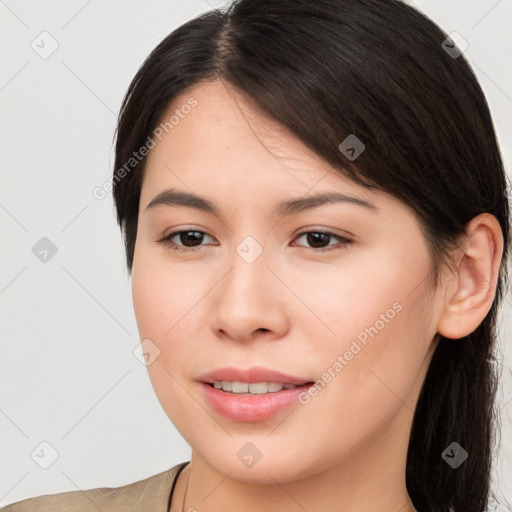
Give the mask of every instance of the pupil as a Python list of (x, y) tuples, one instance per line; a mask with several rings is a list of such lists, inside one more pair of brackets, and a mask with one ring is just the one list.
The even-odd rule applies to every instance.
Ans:
[(319, 244), (322, 245), (322, 239), (321, 241), (322, 236), (324, 238), (324, 242), (326, 241), (325, 238), (329, 238), (329, 235), (323, 233), (311, 232), (313, 233), (308, 233), (307, 238), (308, 236), (308, 243), (314, 247), (318, 247), (315, 244), (321, 243)]
[[(187, 238), (188, 237), (195, 240), (200, 242), (202, 234), (200, 232), (194, 231), (189, 231), (182, 233), (180, 236), (181, 241), (183, 245), (188, 246), (188, 244), (187, 243), (183, 243)], [(191, 237), (188, 236), (192, 233), (196, 234)], [(191, 245), (194, 246), (194, 244)]]

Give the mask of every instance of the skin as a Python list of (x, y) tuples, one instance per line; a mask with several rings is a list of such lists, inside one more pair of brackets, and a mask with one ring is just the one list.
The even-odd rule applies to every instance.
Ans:
[[(366, 190), (345, 178), (237, 90), (218, 80), (199, 84), (175, 98), (164, 115), (166, 119), (192, 96), (199, 104), (159, 141), (149, 154), (142, 185), (132, 277), (133, 302), (141, 341), (150, 338), (161, 354), (148, 366), (149, 376), (162, 407), (192, 449), (191, 464), (179, 475), (171, 511), (180, 512), (188, 483), (184, 511), (221, 512), (243, 508), (245, 512), (294, 510), (407, 512), (415, 510), (405, 487), (406, 456), (414, 410), (439, 334), (456, 339), (469, 334), (480, 324), (492, 305), (504, 241), (496, 218), (486, 213), (471, 220), (459, 251), (454, 252), (453, 272), (445, 271), (437, 290), (429, 282), (430, 258), (415, 214), (403, 203), (388, 194)], [(244, 368), (260, 365), (315, 381), (347, 351), (358, 334), (374, 324), (396, 302), (403, 308), (365, 345), (307, 405), (299, 404), (265, 421), (248, 423), (230, 420), (210, 408), (196, 379), (204, 373), (227, 364)], [(348, 203), (333, 203), (278, 219), (270, 213), (279, 201), (330, 190), (369, 200), (379, 208), (375, 211)], [(184, 206), (160, 206), (145, 210), (152, 198), (168, 187), (205, 196), (219, 208), (219, 216)], [(186, 236), (174, 236), (175, 245), (193, 249), (184, 254), (156, 242), (165, 235), (178, 230), (204, 231), (194, 246)], [(264, 250), (256, 260), (248, 264), (235, 250), (246, 236), (254, 237)], [(249, 440), (261, 451), (262, 458), (249, 469), (237, 457), (237, 452)], [(323, 229), (354, 241), (343, 248), (334, 235), (318, 242), (301, 232)]]

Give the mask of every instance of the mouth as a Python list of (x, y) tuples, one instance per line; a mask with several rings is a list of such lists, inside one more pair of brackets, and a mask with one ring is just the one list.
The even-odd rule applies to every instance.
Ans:
[[(298, 385), (290, 385), (294, 387), (286, 389), (280, 384), (274, 387), (274, 391), (262, 388), (251, 388), (259, 392), (254, 393), (246, 390), (249, 383), (222, 381), (201, 382), (204, 399), (213, 410), (231, 420), (238, 422), (262, 422), (270, 419), (276, 415), (285, 411), (292, 407), (297, 407), (301, 403), (308, 403), (301, 400), (301, 396), (307, 393), (310, 387), (315, 384), (312, 381)], [(225, 384), (228, 389), (230, 384), (235, 384), (235, 391), (223, 388)], [(267, 383), (250, 383), (251, 386), (267, 385)]]

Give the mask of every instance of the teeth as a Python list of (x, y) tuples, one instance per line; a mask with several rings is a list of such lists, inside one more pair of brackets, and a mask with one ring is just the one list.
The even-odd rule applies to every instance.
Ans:
[(237, 394), (264, 394), (268, 392), (277, 392), (283, 389), (292, 389), (298, 386), (291, 384), (285, 384), (274, 382), (250, 383), (235, 381), (214, 381), (213, 386), (217, 389), (221, 389), (224, 391), (231, 392)]

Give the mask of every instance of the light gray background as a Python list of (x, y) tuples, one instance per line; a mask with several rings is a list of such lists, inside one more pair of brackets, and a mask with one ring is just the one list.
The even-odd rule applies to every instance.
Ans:
[[(92, 0), (54, 1), (0, 0), (0, 173), (0, 229), (2, 234), (0, 274), (0, 451), (0, 506), (28, 497), (71, 490), (124, 485), (165, 470), (190, 458), (190, 449), (164, 413), (153, 390), (146, 369), (132, 353), (139, 341), (131, 299), (131, 284), (125, 266), (123, 247), (110, 195), (101, 201), (92, 197), (92, 189), (111, 177), (113, 161), (112, 137), (123, 94), (142, 61), (156, 44), (175, 28), (195, 15), (222, 4), (213, 0), (162, 1)], [(470, 44), (466, 52), (488, 99), (509, 174), (512, 158), (511, 0), (418, 1), (414, 3), (449, 33), (457, 30)], [(502, 408), (503, 442), (495, 474), (495, 490), (512, 500), (511, 360), (511, 298), (508, 294), (500, 331), (500, 342), (505, 357), (500, 402)], [(30, 46), (43, 30), (49, 32), (60, 46), (51, 56), (44, 60)], [(51, 443), (59, 457), (48, 469), (42, 469), (30, 456), (35, 451), (41, 454), (41, 442)], [(57, 246), (58, 253), (44, 264), (31, 251), (40, 238), (47, 237)]]

